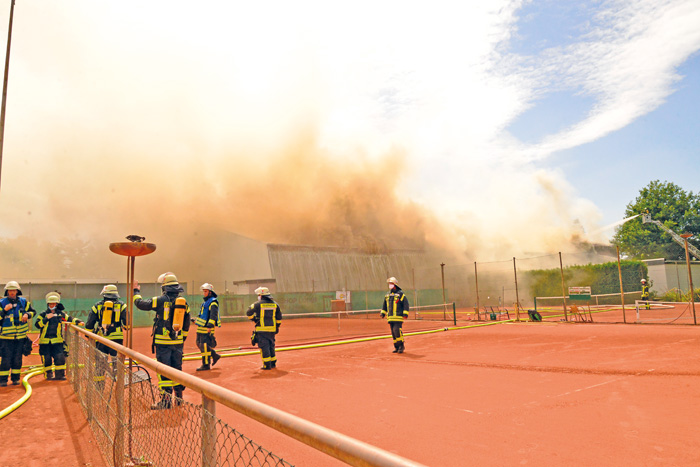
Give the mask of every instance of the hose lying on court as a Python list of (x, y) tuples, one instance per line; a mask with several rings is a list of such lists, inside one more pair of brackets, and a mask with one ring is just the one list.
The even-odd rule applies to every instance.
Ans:
[(11, 405), (1, 411), (0, 412), (0, 420), (5, 417), (24, 404), (31, 396), (32, 392), (32, 388), (29, 383), (29, 379), (33, 377), (44, 373), (43, 367), (42, 369), (31, 370), (23, 377), (22, 383), (25, 389), (25, 394)]
[[(276, 349), (277, 352), (307, 349), (348, 344), (383, 339), (389, 339), (393, 337), (389, 334), (375, 336), (351, 339), (345, 339), (327, 342), (299, 345), (284, 346)], [(403, 333), (407, 336), (426, 334), (456, 330), (488, 326), (506, 323), (516, 321), (514, 320), (504, 320), (461, 326), (443, 327), (431, 330)], [(220, 354), (221, 358), (228, 357), (246, 356), (259, 354), (260, 350), (245, 351), (232, 353), (224, 353)], [(188, 361), (199, 360), (199, 356), (184, 357), (182, 361)]]

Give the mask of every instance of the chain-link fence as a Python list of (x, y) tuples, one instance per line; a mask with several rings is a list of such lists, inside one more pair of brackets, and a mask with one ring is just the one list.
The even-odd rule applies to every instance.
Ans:
[(160, 399), (157, 386), (153, 384), (148, 370), (142, 366), (125, 364), (122, 358), (112, 357), (98, 350), (92, 341), (82, 338), (76, 331), (69, 331), (66, 336), (69, 348), (68, 377), (84, 410), (100, 450), (110, 466), (158, 466), (179, 467), (207, 465), (214, 466), (291, 466), (287, 462), (260, 446), (213, 415), (202, 407), (177, 398), (172, 398), (173, 410), (152, 410), (151, 406)]
[[(143, 355), (72, 325), (68, 325), (65, 335), (68, 346), (67, 375), (90, 424), (99, 448), (108, 464), (115, 467), (149, 466), (177, 467), (196, 466), (210, 467), (221, 466), (291, 466), (286, 461), (260, 446), (216, 417), (217, 403), (237, 411), (284, 434), (350, 465), (363, 466), (418, 467), (422, 465), (299, 418), (155, 361)], [(154, 411), (154, 405), (163, 398), (151, 380), (161, 375), (202, 395), (202, 405), (196, 405), (175, 397), (166, 396), (172, 407)], [(118, 356), (109, 356), (96, 348), (96, 342), (115, 350)]]

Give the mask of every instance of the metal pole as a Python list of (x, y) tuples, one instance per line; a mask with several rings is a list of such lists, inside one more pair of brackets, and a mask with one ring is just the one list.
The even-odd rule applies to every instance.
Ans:
[(475, 260), (474, 264), (475, 272), (476, 293), (476, 297), (477, 303), (476, 301), (477, 307), (476, 311), (477, 313), (477, 320), (480, 320), (480, 299), (479, 295), (478, 278), (477, 266), (477, 262)]
[(4, 141), (5, 118), (6, 114), (7, 87), (8, 85), (9, 68), (11, 45), (11, 41), (15, 0), (11, 0), (11, 4), (9, 20), (7, 45), (5, 61), (3, 87), (2, 96), (2, 102), (0, 108), (0, 183), (1, 181), (2, 161)]
[(519, 295), (517, 278), (516, 259), (517, 258), (513, 257), (514, 275), (515, 280), (516, 302), (516, 321), (518, 322), (520, 321), (519, 312), (520, 305), (519, 300)]
[(202, 444), (202, 465), (205, 467), (214, 467), (218, 465), (216, 445), (217, 436), (216, 435), (216, 402), (203, 394), (202, 399), (201, 446)]
[(621, 270), (620, 253), (619, 246), (616, 246), (617, 252), (618, 272), (621, 298), (623, 317), (623, 322), (626, 323), (625, 301), (624, 294), (622, 276)]
[(562, 294), (563, 308), (565, 319), (568, 323), (568, 314), (566, 300), (566, 295), (567, 297), (565, 286), (563, 267), (562, 255), (560, 251), (559, 253), (560, 267), (561, 280), (562, 290)]
[(688, 276), (690, 288), (690, 302), (693, 315), (694, 324), (697, 325), (694, 301), (694, 288), (692, 278), (692, 274), (691, 270), (689, 254), (688, 249), (688, 238), (692, 235), (688, 234), (684, 234), (680, 235), (685, 239), (685, 246), (686, 260), (688, 271)]
[[(414, 298), (413, 302), (414, 306), (418, 306), (417, 295), (416, 285), (415, 280), (415, 268), (412, 268), (412, 278), (414, 294)], [(416, 318), (417, 320), (417, 315)]]
[(446, 318), (446, 304), (445, 306), (446, 301), (445, 286), (444, 273), (444, 269), (445, 263), (440, 264), (441, 268), (442, 286), (443, 306), (443, 320), (447, 319)]
[[(128, 331), (129, 337), (129, 348), (133, 350), (133, 284), (135, 280), (135, 257), (130, 255), (127, 259), (129, 265), (130, 275), (130, 284), (127, 290), (131, 292), (129, 301), (127, 314), (129, 318), (130, 324)], [(133, 362), (131, 358), (129, 360), (128, 383), (129, 390), (128, 409), (128, 437), (129, 455), (131, 459), (133, 455), (132, 452), (132, 392)]]

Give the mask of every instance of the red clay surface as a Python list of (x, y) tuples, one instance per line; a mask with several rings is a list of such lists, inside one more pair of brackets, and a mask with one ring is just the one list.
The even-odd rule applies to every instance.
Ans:
[[(11, 466), (45, 467), (49, 465), (107, 467), (96, 446), (90, 429), (71, 386), (68, 381), (47, 381), (40, 375), (29, 380), (33, 393), (30, 399), (22, 406), (0, 421), (4, 439), (0, 465)], [(10, 386), (0, 389), (0, 408), (5, 408), (23, 396), (25, 392), (23, 386)], [(24, 358), (24, 363), (39, 363), (39, 356), (32, 356)]]
[[(507, 465), (700, 465), (700, 443), (696, 434), (700, 412), (700, 326), (620, 325), (592, 323), (509, 323), (408, 337), (406, 354), (392, 354), (390, 339), (278, 353), (279, 369), (263, 373), (259, 356), (223, 358), (211, 372), (195, 372), (198, 361), (186, 362), (183, 370), (321, 425), (430, 466)], [(2, 421), (4, 431), (20, 441), (11, 465), (47, 465), (49, 459), (66, 459), (65, 465), (102, 465), (87, 455), (91, 453), (87, 425), (66, 383), (37, 383), (32, 401)], [(330, 466), (343, 464), (220, 405), (216, 414), (239, 431), (286, 460), (300, 466)], [(283, 324), (277, 346), (351, 334), (387, 333), (389, 326), (379, 320), (356, 325), (343, 321), (339, 332), (336, 323), (326, 323), (323, 329), (308, 320), (289, 320)], [(220, 348), (249, 345), (250, 323), (227, 324), (216, 333)], [(136, 329), (137, 350), (150, 356), (149, 329)], [(4, 407), (21, 394), (19, 389), (0, 390), (0, 406)], [(407, 323), (406, 331), (444, 326), (417, 321)], [(44, 448), (40, 440), (55, 436), (60, 442)], [(199, 395), (185, 390), (185, 399), (199, 404)], [(186, 351), (196, 351), (193, 337), (186, 342)], [(3, 462), (10, 460), (4, 451)]]

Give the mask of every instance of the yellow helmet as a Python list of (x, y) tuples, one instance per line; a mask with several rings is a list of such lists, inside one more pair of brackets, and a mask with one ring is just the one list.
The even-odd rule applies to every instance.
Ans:
[(174, 273), (170, 272), (165, 272), (158, 277), (157, 282), (158, 283), (163, 284), (164, 280), (167, 275), (170, 275)]
[(389, 283), (393, 284), (397, 286), (399, 285), (397, 279), (394, 277), (389, 277), (391, 278), (387, 279), (387, 283)]
[(101, 292), (101, 295), (116, 295), (118, 298), (118, 290), (116, 286), (117, 285), (109, 284), (104, 286)]
[(49, 292), (46, 296), (46, 303), (60, 303), (60, 294), (57, 292)]
[(172, 273), (166, 273), (163, 277), (163, 281), (162, 286), (176, 285), (180, 285), (179, 284), (177, 277)]
[(266, 287), (257, 287), (259, 288), (255, 289), (255, 293), (258, 295), (267, 296), (265, 295), (270, 295), (269, 289)]

